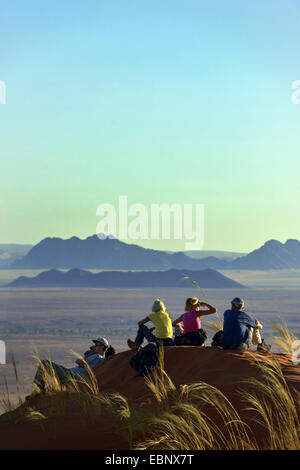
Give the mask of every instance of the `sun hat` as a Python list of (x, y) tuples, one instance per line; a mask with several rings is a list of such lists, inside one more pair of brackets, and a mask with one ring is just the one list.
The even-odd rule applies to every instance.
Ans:
[(100, 337), (96, 338), (98, 339), (92, 340), (94, 343), (99, 343), (107, 347), (109, 346), (109, 344), (106, 338)]

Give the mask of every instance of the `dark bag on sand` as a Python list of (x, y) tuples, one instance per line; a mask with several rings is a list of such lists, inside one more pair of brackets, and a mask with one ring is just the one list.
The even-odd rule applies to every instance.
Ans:
[(199, 330), (185, 334), (185, 335), (176, 336), (174, 340), (175, 345), (196, 346), (200, 346), (204, 343), (207, 338), (207, 335), (205, 331), (201, 328)]
[(216, 332), (212, 339), (211, 347), (212, 346), (221, 346), (221, 342), (223, 330), (218, 330), (220, 331)]
[(154, 367), (158, 365), (159, 361), (158, 355), (159, 351), (159, 347), (156, 343), (150, 342), (146, 346), (142, 348), (132, 357), (130, 361), (130, 365), (136, 370), (138, 374), (142, 376), (146, 375), (154, 369)]

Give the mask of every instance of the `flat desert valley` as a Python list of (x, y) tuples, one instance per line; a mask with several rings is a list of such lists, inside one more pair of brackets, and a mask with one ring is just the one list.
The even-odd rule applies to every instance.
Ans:
[[(150, 313), (154, 298), (163, 299), (173, 320), (183, 312), (186, 297), (197, 296), (204, 301), (208, 301), (216, 306), (222, 320), (224, 311), (228, 308), (233, 297), (238, 296), (245, 298), (246, 307), (245, 311), (262, 322), (264, 327), (262, 336), (271, 343), (273, 352), (281, 352), (271, 339), (274, 331), (268, 322), (285, 320), (291, 332), (300, 337), (299, 315), (300, 309), (300, 270), (262, 271), (223, 271), (222, 273), (247, 286), (245, 289), (207, 289), (200, 291), (189, 281), (185, 281), (183, 288), (139, 289), (50, 288), (7, 288), (6, 284), (21, 275), (34, 276), (41, 271), (17, 271), (1, 270), (0, 275), (0, 339), (6, 343), (6, 365), (0, 365), (0, 407), (5, 408), (5, 398), (8, 388), (12, 401), (17, 402), (19, 396), (23, 397), (31, 391), (33, 377), (37, 363), (34, 357), (37, 351), (42, 359), (50, 359), (67, 367), (72, 367), (75, 359), (74, 352), (81, 354), (91, 346), (91, 340), (99, 336), (105, 336), (118, 352), (128, 349), (126, 342), (128, 337), (134, 339), (138, 321)], [(205, 345), (210, 345), (213, 332), (208, 330), (208, 339)], [(13, 357), (17, 366), (18, 382), (15, 376)], [(208, 320), (215, 320), (216, 316), (212, 315)], [(201, 323), (205, 329), (206, 318)]]

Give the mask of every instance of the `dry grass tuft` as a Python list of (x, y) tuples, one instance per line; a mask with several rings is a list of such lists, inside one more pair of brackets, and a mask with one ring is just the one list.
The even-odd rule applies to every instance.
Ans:
[(273, 335), (273, 339), (276, 344), (286, 353), (292, 355), (293, 355), (294, 351), (294, 343), (298, 341), (298, 338), (292, 333), (290, 331), (285, 320), (281, 319), (281, 323), (272, 322), (268, 322), (270, 326), (274, 328), (277, 333), (277, 334)]
[(254, 357), (263, 377), (263, 381), (255, 378), (250, 378), (244, 381), (249, 391), (243, 390), (240, 394), (244, 402), (248, 404), (246, 410), (251, 412), (251, 420), (256, 424), (260, 425), (266, 431), (266, 437), (263, 446), (264, 449), (278, 450), (294, 449), (300, 450), (300, 446), (299, 433), (300, 429), (299, 422), (299, 392), (289, 388), (283, 375), (280, 365), (274, 358), (270, 358), (266, 356)]
[[(200, 383), (181, 386), (178, 390), (167, 374), (161, 367), (157, 367), (152, 374), (145, 378), (146, 384), (153, 394), (158, 405), (151, 416), (138, 416), (138, 420), (144, 422), (144, 440), (135, 445), (135, 449), (190, 450), (235, 449), (246, 449), (255, 448), (251, 434), (233, 406), (219, 390), (205, 383)], [(214, 412), (215, 420), (211, 419), (206, 412), (208, 408)], [(141, 425), (138, 430), (141, 431)]]

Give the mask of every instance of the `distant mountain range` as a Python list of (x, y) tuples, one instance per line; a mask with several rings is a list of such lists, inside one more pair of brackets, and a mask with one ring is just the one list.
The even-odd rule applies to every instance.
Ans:
[(82, 240), (76, 237), (65, 240), (58, 238), (46, 238), (36, 245), (22, 258), (14, 261), (8, 268), (13, 269), (70, 269), (74, 268), (127, 270), (131, 269), (148, 270), (184, 269), (199, 270), (208, 268), (220, 270), (260, 270), (300, 268), (300, 241), (291, 239), (284, 243), (274, 240), (267, 241), (262, 247), (247, 254), (234, 259), (227, 259), (210, 256), (202, 258), (192, 258), (183, 252), (169, 253), (163, 251), (148, 249), (132, 244), (127, 244), (116, 239), (107, 238), (102, 240), (95, 235)]
[(33, 246), (34, 245), (12, 244), (0, 244), (0, 268), (8, 268), (15, 261), (24, 257)]
[(188, 276), (204, 288), (239, 288), (246, 287), (220, 273), (211, 269), (207, 269), (200, 271), (190, 271), (173, 269), (165, 271), (143, 271), (135, 272), (129, 271), (125, 272), (119, 271), (107, 271), (96, 273), (92, 273), (88, 271), (79, 269), (74, 269), (64, 272), (53, 269), (54, 270), (45, 271), (32, 278), (23, 276), (18, 278), (9, 284), (9, 287), (82, 287), (105, 288), (136, 288), (187, 287), (191, 284), (183, 277)]
[(149, 270), (158, 269), (165, 270), (171, 268), (175, 268), (200, 269), (199, 261), (192, 259), (181, 252), (172, 254), (157, 250), (146, 249), (137, 245), (124, 243), (116, 239), (107, 238), (102, 240), (95, 235), (82, 240), (76, 236), (66, 240), (59, 238), (45, 238), (35, 246), (20, 260), (15, 261), (11, 266), (11, 269), (42, 269), (61, 268), (65, 269), (76, 268), (99, 269), (140, 269)]
[(23, 256), (34, 246), (31, 244), (0, 244), (0, 251), (2, 251), (10, 253), (12, 255), (19, 255)]
[(300, 242), (295, 239), (289, 239), (284, 244), (276, 240), (267, 241), (262, 247), (253, 251), (247, 255), (239, 258), (230, 263), (230, 269), (264, 270), (273, 269), (300, 269)]
[[(219, 259), (232, 260), (242, 256), (245, 256), (246, 253), (237, 252), (233, 252), (218, 250), (197, 250), (189, 251), (189, 250), (184, 252), (184, 254), (192, 258), (199, 259), (201, 259), (209, 257), (215, 257)], [(167, 251), (167, 253), (173, 253), (175, 252)]]

